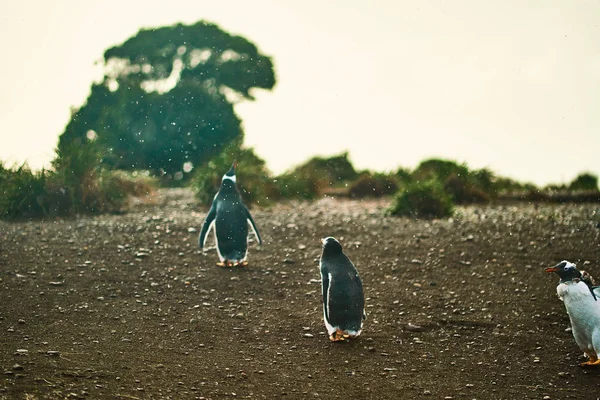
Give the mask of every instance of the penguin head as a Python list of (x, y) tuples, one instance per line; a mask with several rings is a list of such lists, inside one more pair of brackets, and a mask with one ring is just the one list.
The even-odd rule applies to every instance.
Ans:
[(323, 255), (332, 255), (341, 254), (342, 252), (342, 247), (340, 243), (333, 237), (327, 237), (323, 239), (322, 238), (323, 251)]
[(222, 181), (229, 180), (233, 181), (235, 184), (236, 180), (236, 169), (237, 163), (234, 161), (231, 167), (226, 174), (222, 177)]
[(549, 273), (554, 272), (558, 274), (561, 282), (569, 282), (575, 279), (581, 279), (582, 276), (581, 272), (577, 269), (575, 264), (565, 260), (560, 262), (560, 263), (553, 267), (549, 267), (544, 270)]

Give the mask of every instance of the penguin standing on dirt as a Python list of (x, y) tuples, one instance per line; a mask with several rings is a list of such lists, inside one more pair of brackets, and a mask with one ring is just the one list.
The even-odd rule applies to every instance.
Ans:
[(558, 274), (560, 278), (560, 282), (557, 288), (558, 297), (563, 301), (570, 319), (573, 335), (577, 344), (589, 359), (589, 360), (580, 364), (582, 366), (595, 366), (600, 365), (599, 352), (600, 354), (600, 300), (597, 299), (600, 294), (600, 290), (596, 287), (592, 285), (593, 278), (583, 271), (579, 271), (574, 264), (565, 260), (553, 267), (549, 267), (544, 270), (549, 273), (553, 272)]
[(213, 202), (204, 222), (199, 238), (199, 248), (204, 249), (209, 229), (214, 228), (216, 247), (220, 261), (217, 265), (227, 267), (247, 265), (248, 231), (248, 223), (249, 223), (260, 245), (262, 241), (255, 223), (249, 211), (242, 201), (236, 185), (235, 162), (229, 171), (223, 176), (221, 186), (214, 198)]
[(353, 264), (343, 252), (341, 244), (334, 237), (328, 237), (322, 240), (323, 248), (320, 263), (320, 269), (322, 280), (322, 290), (324, 317), (325, 324), (330, 340), (335, 342), (359, 336), (362, 329), (363, 321), (366, 317), (364, 310), (364, 295), (362, 283), (357, 270)]

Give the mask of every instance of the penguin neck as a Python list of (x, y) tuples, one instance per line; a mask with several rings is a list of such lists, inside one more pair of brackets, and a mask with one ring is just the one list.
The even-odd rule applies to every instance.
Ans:
[(326, 248), (328, 247), (324, 248), (322, 253), (322, 257), (328, 258), (332, 258), (341, 256), (343, 253), (340, 249), (336, 248)]
[(594, 304), (596, 301), (588, 286), (584, 282), (577, 280), (561, 282), (556, 290), (560, 298), (564, 301), (567, 308), (574, 306), (579, 307), (586, 304)]
[(219, 193), (221, 197), (229, 198), (240, 197), (239, 192), (236, 185), (234, 181), (228, 179), (224, 179), (222, 183), (220, 188)]

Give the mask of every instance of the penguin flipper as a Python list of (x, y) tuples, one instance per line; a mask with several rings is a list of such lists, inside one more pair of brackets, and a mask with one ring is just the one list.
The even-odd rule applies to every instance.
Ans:
[(329, 314), (328, 305), (329, 299), (328, 295), (329, 287), (330, 283), (328, 274), (326, 274), (322, 272), (321, 274), (322, 280), (322, 291), (323, 303), (325, 322), (328, 323), (329, 319)]
[(598, 300), (596, 299), (600, 298), (600, 286), (592, 286), (594, 287), (590, 287), (590, 289), (595, 300)]
[(213, 224), (215, 220), (216, 214), (216, 207), (214, 201), (207, 215), (202, 228), (201, 232), (199, 236), (198, 242), (200, 249), (203, 249), (205, 245), (208, 233)]
[(260, 235), (257, 227), (247, 207), (245, 207), (245, 209), (247, 220), (251, 227), (258, 241), (258, 245), (262, 245), (262, 239)]

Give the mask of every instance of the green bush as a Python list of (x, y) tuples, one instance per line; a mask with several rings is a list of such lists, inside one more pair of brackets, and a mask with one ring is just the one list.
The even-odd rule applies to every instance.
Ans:
[(452, 175), (455, 175), (461, 177), (467, 177), (469, 174), (469, 170), (465, 163), (459, 165), (457, 162), (448, 160), (436, 159), (429, 159), (421, 162), (417, 167), (412, 174), (413, 180), (424, 181), (432, 179), (437, 179), (442, 182)]
[(120, 171), (112, 171), (101, 168), (102, 154), (99, 146), (93, 141), (80, 145), (76, 144), (64, 146), (58, 150), (55, 158), (52, 162), (54, 172), (48, 181), (48, 193), (52, 214), (95, 213), (121, 211), (125, 205), (129, 195), (145, 195), (152, 191), (154, 184), (152, 179), (141, 174), (137, 176), (132, 173), (128, 174)]
[(150, 193), (154, 187), (154, 180), (147, 176), (119, 171), (108, 171), (100, 167), (100, 153), (92, 142), (79, 146), (68, 146), (59, 151), (52, 163), (53, 169), (49, 171), (32, 172), (26, 165), (8, 170), (0, 162), (0, 218), (11, 219), (66, 215), (77, 213), (93, 213), (121, 211), (125, 205), (129, 195), (141, 196)]
[(395, 174), (397, 181), (401, 184), (407, 184), (413, 181), (413, 176), (409, 170), (405, 168), (400, 167), (396, 172)]
[(474, 183), (473, 179), (469, 179), (469, 176), (460, 176), (452, 174), (444, 181), (443, 186), (445, 192), (450, 195), (453, 201), (458, 204), (483, 203), (489, 202), (491, 196), (488, 194)]
[(598, 178), (596, 175), (589, 173), (582, 173), (575, 178), (569, 185), (569, 189), (573, 191), (598, 191)]
[(206, 164), (198, 168), (194, 173), (191, 184), (199, 201), (205, 205), (210, 205), (221, 184), (222, 177), (230, 168), (233, 162), (237, 162), (236, 174), (237, 178), (237, 186), (244, 201), (248, 206), (255, 203), (264, 205), (278, 197), (279, 193), (271, 176), (265, 165), (265, 161), (256, 155), (252, 149), (240, 147), (240, 143), (236, 142), (227, 146), (223, 151)]
[(6, 219), (29, 218), (43, 216), (45, 213), (44, 201), (46, 193), (46, 185), (47, 173), (43, 170), (39, 172), (32, 172), (29, 167), (25, 164), (15, 169), (6, 168), (0, 162), (0, 218)]
[(415, 182), (410, 184), (404, 189), (399, 191), (395, 197), (391, 206), (387, 211), (389, 215), (408, 216), (418, 218), (440, 218), (450, 216), (453, 214), (454, 207), (451, 198), (445, 191), (441, 183), (438, 180), (432, 179), (422, 182)]
[(279, 196), (284, 199), (290, 199), (294, 198), (303, 199), (314, 199), (318, 194), (320, 187), (318, 178), (315, 176), (305, 176), (300, 177), (296, 174), (292, 172), (289, 172), (276, 177), (275, 182)]
[(359, 176), (348, 158), (348, 153), (346, 152), (329, 158), (315, 157), (276, 178), (279, 192), (283, 198), (297, 198), (312, 199), (318, 195), (327, 188), (338, 187), (347, 182), (354, 180)]
[(355, 181), (350, 184), (348, 194), (354, 198), (375, 197), (379, 197), (397, 192), (399, 187), (398, 180), (395, 176), (381, 173), (377, 173), (365, 172), (358, 177)]

